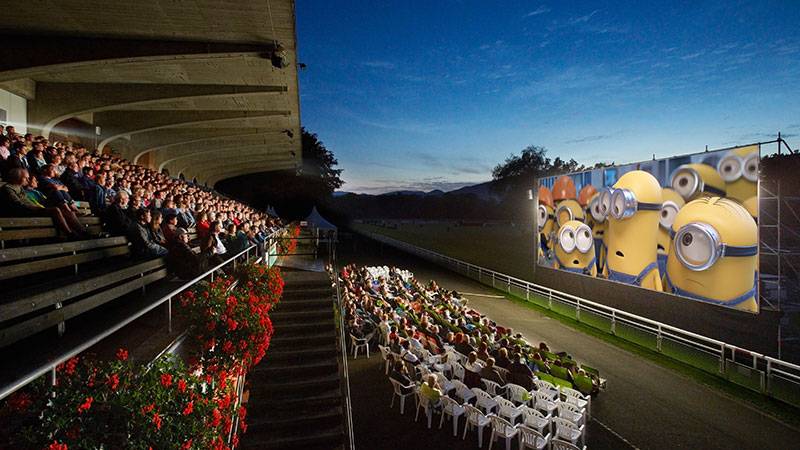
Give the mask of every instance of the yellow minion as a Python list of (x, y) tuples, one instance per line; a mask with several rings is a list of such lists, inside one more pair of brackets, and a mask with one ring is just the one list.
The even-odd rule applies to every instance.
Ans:
[(567, 222), (559, 228), (557, 235), (557, 243), (555, 246), (555, 268), (577, 273), (593, 276), (597, 276), (597, 270), (592, 232), (588, 225), (578, 221), (572, 220)]
[(669, 253), (671, 238), (670, 232), (674, 221), (679, 211), (685, 204), (684, 199), (675, 190), (665, 187), (662, 191), (663, 202), (660, 214), (658, 239), (657, 246), (657, 253), (659, 272), (662, 278), (666, 273), (666, 266), (668, 253)]
[(576, 199), (566, 199), (559, 202), (555, 212), (556, 225), (560, 227), (566, 223), (574, 220), (584, 222), (585, 220), (585, 213), (584, 209)]
[(625, 173), (611, 188), (605, 188), (601, 193), (600, 201), (602, 212), (607, 216), (608, 224), (606, 235), (608, 249), (604, 273), (611, 280), (661, 291), (662, 285), (657, 268), (657, 238), (662, 199), (662, 189), (655, 177), (648, 172), (636, 170)]
[(753, 218), (756, 223), (758, 223), (759, 204), (758, 200), (758, 196), (756, 195), (745, 200), (741, 203), (744, 207)]
[(731, 150), (724, 155), (719, 161), (717, 165), (717, 170), (726, 185), (727, 197), (737, 200), (741, 203), (748, 199), (757, 195), (759, 171), (759, 145), (751, 145), (753, 146), (742, 147)]
[(758, 229), (745, 207), (735, 201), (717, 197), (697, 199), (688, 203), (679, 211), (672, 226), (673, 240), (667, 263), (667, 291), (701, 301), (757, 313)]
[(586, 222), (592, 230), (595, 249), (595, 255), (597, 262), (598, 271), (602, 271), (605, 263), (606, 255), (606, 250), (605, 235), (607, 227), (607, 222), (606, 217), (602, 212), (600, 201), (600, 192), (595, 191), (587, 200), (586, 213)]
[(554, 203), (551, 191), (546, 186), (540, 186), (538, 192), (537, 223), (539, 234), (540, 243), (538, 251), (540, 262), (543, 258), (547, 258), (552, 248), (552, 241), (554, 225)]
[(702, 197), (718, 196), (722, 197), (726, 196), (725, 183), (720, 175), (715, 168), (710, 165), (699, 163), (681, 165), (672, 173), (670, 184), (672, 189), (682, 196), (686, 202)]

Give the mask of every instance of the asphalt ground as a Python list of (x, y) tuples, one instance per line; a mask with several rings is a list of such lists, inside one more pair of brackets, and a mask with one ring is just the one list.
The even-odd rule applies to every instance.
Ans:
[[(592, 401), (593, 418), (588, 430), (587, 443), (590, 449), (671, 449), (678, 448), (701, 449), (783, 449), (800, 448), (800, 431), (742, 401), (595, 337), (586, 335), (520, 304), (497, 296), (497, 292), (472, 280), (413, 256), (363, 240), (357, 240), (340, 246), (339, 266), (352, 262), (364, 265), (395, 265), (412, 271), (421, 280), (434, 279), (443, 287), (477, 295), (466, 295), (472, 307), (499, 323), (521, 333), (531, 342), (545, 341), (554, 351), (568, 351), (577, 361), (599, 369), (602, 376), (608, 380), (607, 387)], [(412, 418), (400, 416), (397, 406), (392, 410), (388, 409), (391, 393), (390, 385), (378, 368), (380, 361), (378, 354), (369, 360), (351, 360), (355, 437), (358, 448), (382, 449), (449, 448), (474, 448), (477, 442), (474, 434), (469, 434), (467, 442), (452, 438), (451, 431), (427, 430), (422, 422), (414, 423)], [(413, 408), (413, 402), (408, 402), (406, 414)]]

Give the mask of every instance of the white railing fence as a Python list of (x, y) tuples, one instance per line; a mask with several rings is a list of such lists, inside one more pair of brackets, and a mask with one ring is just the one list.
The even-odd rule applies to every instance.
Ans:
[(519, 297), (558, 314), (631, 342), (725, 379), (739, 385), (796, 406), (800, 406), (800, 366), (633, 314), (469, 263), (380, 234), (357, 230), (356, 232), (369, 238), (423, 258), (512, 295)]

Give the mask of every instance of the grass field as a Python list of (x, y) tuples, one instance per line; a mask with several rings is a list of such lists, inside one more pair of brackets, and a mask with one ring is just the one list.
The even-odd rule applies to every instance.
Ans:
[(484, 227), (472, 226), (458, 226), (451, 224), (438, 223), (434, 224), (399, 224), (397, 229), (373, 225), (355, 224), (351, 227), (357, 230), (377, 233), (449, 256), (522, 279), (532, 281), (533, 275), (535, 236), (532, 229), (522, 226), (501, 225)]

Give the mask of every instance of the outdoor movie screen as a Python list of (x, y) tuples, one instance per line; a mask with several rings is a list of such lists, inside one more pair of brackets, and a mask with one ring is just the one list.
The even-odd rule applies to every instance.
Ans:
[(759, 145), (748, 146), (597, 169), (538, 180), (538, 204), (536, 221), (538, 228), (538, 265), (669, 293), (695, 300), (755, 313), (759, 310), (758, 297), (758, 183), (760, 154)]

